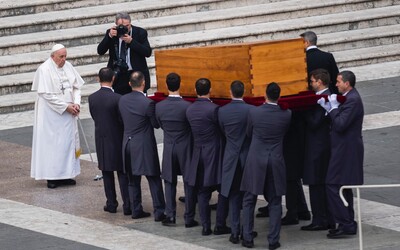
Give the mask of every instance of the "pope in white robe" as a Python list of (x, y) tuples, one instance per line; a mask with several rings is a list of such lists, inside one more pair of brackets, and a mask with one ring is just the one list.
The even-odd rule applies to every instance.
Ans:
[[(31, 163), (31, 177), (37, 180), (48, 180), (48, 188), (54, 188), (60, 185), (60, 181), (70, 180), (80, 174), (80, 166), (79, 157), (80, 153), (79, 136), (77, 124), (77, 119), (79, 114), (80, 108), (81, 95), (80, 90), (84, 82), (82, 78), (70, 63), (66, 59), (67, 52), (65, 47), (60, 44), (55, 44), (52, 49), (51, 56), (44, 63), (40, 65), (35, 74), (32, 87), (32, 91), (37, 91), (37, 98), (35, 104), (35, 111), (33, 131), (32, 156)], [(67, 182), (66, 185), (75, 183)], [(55, 183), (52, 187), (49, 183)]]

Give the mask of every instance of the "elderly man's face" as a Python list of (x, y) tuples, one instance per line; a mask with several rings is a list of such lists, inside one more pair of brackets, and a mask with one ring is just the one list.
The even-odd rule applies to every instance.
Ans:
[(67, 54), (66, 48), (62, 48), (62, 49), (55, 51), (51, 56), (53, 60), (59, 68), (63, 67), (65, 63)]

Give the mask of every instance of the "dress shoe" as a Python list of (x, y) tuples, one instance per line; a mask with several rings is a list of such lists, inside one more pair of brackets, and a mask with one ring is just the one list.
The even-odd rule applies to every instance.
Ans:
[(195, 220), (194, 220), (189, 223), (185, 224), (186, 229), (187, 228), (190, 228), (195, 227), (199, 225), (199, 222)]
[(251, 241), (242, 240), (242, 246), (248, 248), (253, 248), (254, 247), (254, 243), (252, 239)]
[(281, 246), (279, 242), (277, 242), (273, 244), (269, 244), (269, 245), (268, 249), (271, 250), (273, 250), (279, 248)]
[(229, 240), (230, 242), (234, 244), (238, 244), (240, 241), (239, 236), (234, 236), (236, 235), (231, 234)]
[(203, 228), (202, 230), (202, 234), (203, 236), (207, 236), (212, 234), (212, 230), (209, 228)]
[(309, 211), (305, 212), (298, 213), (298, 220), (311, 220), (311, 215)]
[(180, 202), (185, 203), (185, 196), (180, 196), (178, 199)]
[(117, 209), (115, 206), (115, 208), (107, 206), (104, 206), (103, 209), (105, 212), (114, 213), (118, 212), (117, 211)]
[(127, 215), (132, 215), (132, 213), (131, 209), (124, 209), (123, 212), (124, 215), (129, 216)]
[(267, 206), (261, 207), (258, 208), (258, 212), (263, 213), (268, 213), (269, 211), (269, 209), (268, 204)]
[(147, 212), (143, 211), (140, 212), (140, 213), (136, 215), (132, 215), (132, 219), (137, 219), (149, 217), (151, 216), (151, 214)]
[(47, 180), (47, 187), (51, 189), (57, 188), (58, 187), (58, 183), (54, 180)]
[(165, 218), (166, 220), (166, 215), (164, 214), (162, 214), (160, 215), (156, 217), (155, 217), (154, 221), (157, 222), (162, 222)]
[[(258, 232), (257, 231), (253, 231), (251, 234), (252, 239), (256, 238), (258, 236)], [(243, 235), (241, 235), (240, 239), (243, 240)]]
[(299, 220), (295, 218), (290, 218), (286, 216), (285, 217), (281, 219), (281, 225), (295, 225), (299, 224)]
[(299, 229), (306, 231), (317, 231), (328, 230), (328, 227), (327, 226), (312, 224), (312, 223), (306, 226), (303, 226)]
[(167, 217), (162, 221), (162, 225), (167, 226), (175, 226), (176, 224), (176, 219), (173, 217)]
[(329, 234), (327, 234), (327, 238), (334, 239), (343, 238), (347, 236), (354, 235), (356, 235), (356, 231), (345, 231), (341, 229), (335, 229), (337, 230), (332, 230), (332, 233), (330, 229)]
[(76, 181), (72, 179), (61, 179), (63, 180), (59, 180), (60, 185), (76, 185)]
[(217, 208), (217, 203), (213, 204), (210, 204), (209, 207), (211, 210), (216, 210)]
[(218, 235), (229, 234), (231, 233), (231, 228), (226, 226), (226, 225), (224, 226), (215, 226), (214, 230), (213, 234), (214, 232), (214, 235)]
[(269, 217), (269, 212), (260, 212), (256, 214), (257, 219), (258, 218), (262, 218)]

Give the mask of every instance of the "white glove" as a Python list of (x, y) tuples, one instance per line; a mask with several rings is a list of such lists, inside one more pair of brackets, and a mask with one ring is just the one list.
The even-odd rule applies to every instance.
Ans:
[(331, 104), (328, 102), (326, 102), (324, 97), (321, 97), (317, 102), (318, 104), (328, 112), (331, 110)]
[(331, 106), (331, 110), (338, 108), (339, 104), (340, 104), (337, 100), (337, 94), (333, 94), (329, 96), (328, 95), (328, 99)]

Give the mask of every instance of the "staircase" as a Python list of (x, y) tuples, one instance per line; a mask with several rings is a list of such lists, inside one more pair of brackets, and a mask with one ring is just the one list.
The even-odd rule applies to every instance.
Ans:
[[(33, 109), (36, 93), (30, 91), (34, 73), (38, 66), (49, 57), (51, 47), (56, 43), (63, 43), (67, 48), (69, 61), (75, 66), (86, 82), (82, 92), (84, 98), (98, 89), (96, 78), (99, 68), (106, 66), (108, 55), (99, 56), (96, 49), (106, 30), (112, 26), (116, 12), (126, 11), (131, 14), (132, 24), (147, 29), (151, 46), (155, 49), (163, 49), (184, 47), (287, 39), (299, 37), (299, 33), (312, 29), (319, 37), (318, 46), (322, 49), (333, 53), (340, 69), (352, 69), (360, 80), (400, 76), (400, 0), (312, 0), (308, 1), (296, 0), (159, 0), (128, 1), (124, 0), (82, 0), (78, 1), (58, 0), (30, 0), (28, 4), (21, 1), (1, 0), (0, 6), (0, 71), (0, 114)], [(156, 87), (154, 58), (150, 57), (148, 61), (152, 78), (152, 87)]]

